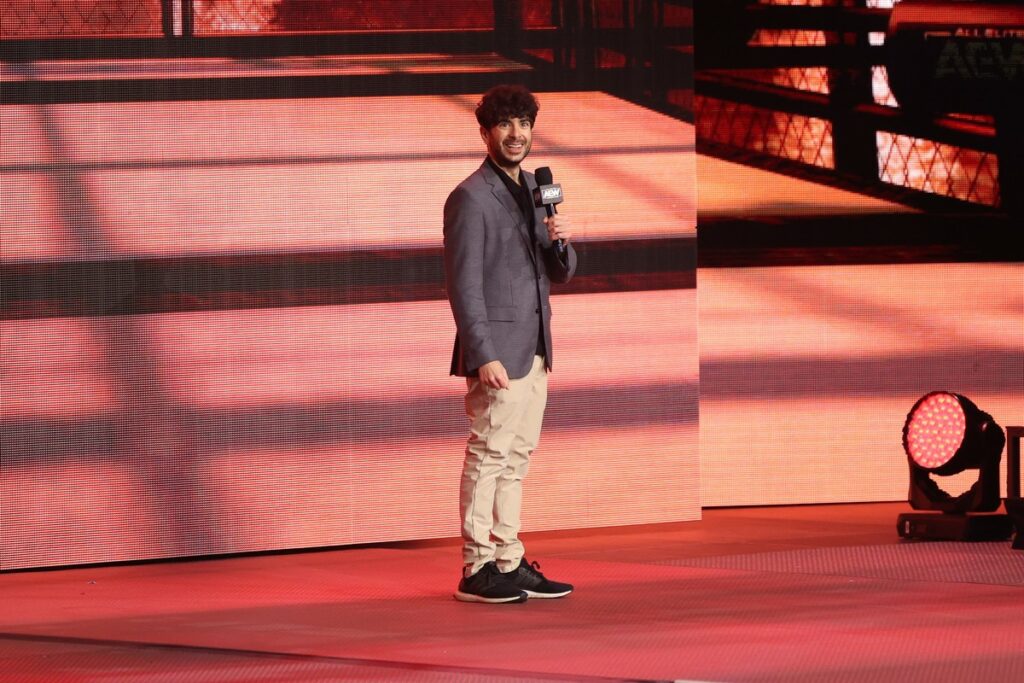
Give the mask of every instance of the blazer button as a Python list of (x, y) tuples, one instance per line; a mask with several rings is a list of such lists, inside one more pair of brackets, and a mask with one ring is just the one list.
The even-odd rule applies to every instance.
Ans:
[(540, 313), (540, 309), (539, 308), (535, 308), (535, 313)]

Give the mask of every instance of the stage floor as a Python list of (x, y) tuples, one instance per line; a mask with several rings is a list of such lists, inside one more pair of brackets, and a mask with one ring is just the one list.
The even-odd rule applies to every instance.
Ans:
[(576, 582), (577, 591), (566, 599), (497, 606), (458, 603), (452, 597), (459, 563), (457, 539), (260, 556), (0, 574), (0, 663), (5, 681), (69, 681), (598, 680), (809, 681), (969, 681), (1020, 680), (1024, 675), (1024, 555), (1006, 543), (910, 543), (898, 541), (894, 522), (905, 503), (706, 510), (699, 522), (527, 534), (529, 553), (552, 577)]

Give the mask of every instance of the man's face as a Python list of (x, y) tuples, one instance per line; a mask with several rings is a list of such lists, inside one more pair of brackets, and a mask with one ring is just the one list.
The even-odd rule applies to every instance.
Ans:
[(531, 149), (532, 141), (532, 122), (527, 118), (503, 119), (489, 129), (481, 127), (480, 132), (488, 150), (488, 154), (496, 164), (503, 168), (509, 169), (517, 167), (526, 157)]

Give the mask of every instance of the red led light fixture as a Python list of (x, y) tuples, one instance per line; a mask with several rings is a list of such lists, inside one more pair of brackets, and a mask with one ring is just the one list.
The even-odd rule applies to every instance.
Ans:
[[(1012, 531), (1012, 525), (1006, 515), (985, 515), (972, 517), (969, 513), (992, 513), (1000, 507), (999, 463), (1005, 442), (1003, 430), (988, 413), (981, 411), (971, 400), (959, 394), (945, 391), (935, 391), (922, 396), (909, 411), (903, 429), (903, 446), (907, 456), (910, 476), (909, 503), (916, 510), (936, 511), (942, 514), (901, 514), (898, 520), (898, 529), (901, 536), (952, 540), (994, 540), (1007, 538)], [(978, 479), (968, 490), (957, 496), (952, 496), (941, 489), (931, 475), (946, 476), (953, 475), (970, 469), (978, 469)]]
[(967, 422), (964, 410), (957, 395), (944, 392), (934, 392), (922, 397), (908, 415), (904, 431), (904, 446), (909, 457), (919, 466), (932, 471), (938, 470), (951, 461), (962, 446)]
[[(936, 390), (920, 398), (908, 413), (903, 430), (903, 445), (912, 466), (942, 476), (960, 473), (968, 469), (980, 469), (992, 459), (998, 464), (1005, 441), (1003, 432), (990, 415), (982, 411), (969, 399), (959, 394)], [(999, 506), (997, 497), (994, 506)]]

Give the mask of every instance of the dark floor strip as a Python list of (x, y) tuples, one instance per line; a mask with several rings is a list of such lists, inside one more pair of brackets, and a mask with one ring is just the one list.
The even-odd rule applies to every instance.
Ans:
[(262, 76), (211, 78), (151, 78), (67, 81), (24, 81), (3, 83), (5, 104), (51, 104), (107, 102), (232, 100), (399, 95), (435, 95), (479, 93), (499, 82), (527, 83), (535, 90), (551, 89), (543, 80), (522, 69), (494, 69), (483, 72), (428, 74), (398, 73), (378, 75), (291, 75), (279, 77)]
[(766, 207), (765, 214), (756, 216), (699, 216), (698, 265), (702, 268), (928, 263), (947, 262), (1009, 262), (1024, 261), (1024, 249), (1020, 225), (1011, 218), (1000, 214), (974, 212), (951, 214), (871, 214), (845, 215), (840, 213), (809, 216), (781, 215), (786, 207)]
[[(17, 263), (0, 266), (0, 319), (162, 313), (186, 311), (376, 303), (445, 299), (442, 247), (303, 253), (269, 253)], [(568, 285), (555, 285), (555, 293), (590, 293), (668, 289), (689, 289), (695, 287), (696, 241), (693, 237), (656, 240), (610, 240), (578, 244), (581, 264), (576, 277)]]
[[(568, 678), (563, 675), (505, 669), (442, 665), (361, 658), (274, 652), (257, 650), (115, 640), (11, 633), (0, 633), (0, 639), (40, 644), (93, 646), (100, 648), (116, 648), (140, 650), (257, 658), (271, 660), (286, 660), (357, 667), (370, 667), (409, 671), (450, 673), (492, 677), (504, 677), (543, 681), (562, 681)], [(654, 683), (656, 679), (631, 679), (573, 674), (571, 680), (586, 681), (650, 681)]]
[[(305, 253), (294, 252), (8, 263), (0, 267), (0, 319), (163, 313), (190, 311), (402, 302), (445, 299), (442, 248), (432, 247)], [(766, 216), (701, 216), (698, 237), (577, 242), (580, 259), (578, 274), (568, 285), (555, 285), (553, 292), (564, 294), (690, 289), (696, 287), (696, 268), (746, 268), (751, 267), (1024, 261), (1024, 245), (1017, 222), (1005, 215), (974, 212), (959, 214), (828, 214), (809, 216), (769, 215), (774, 207), (766, 207)]]

